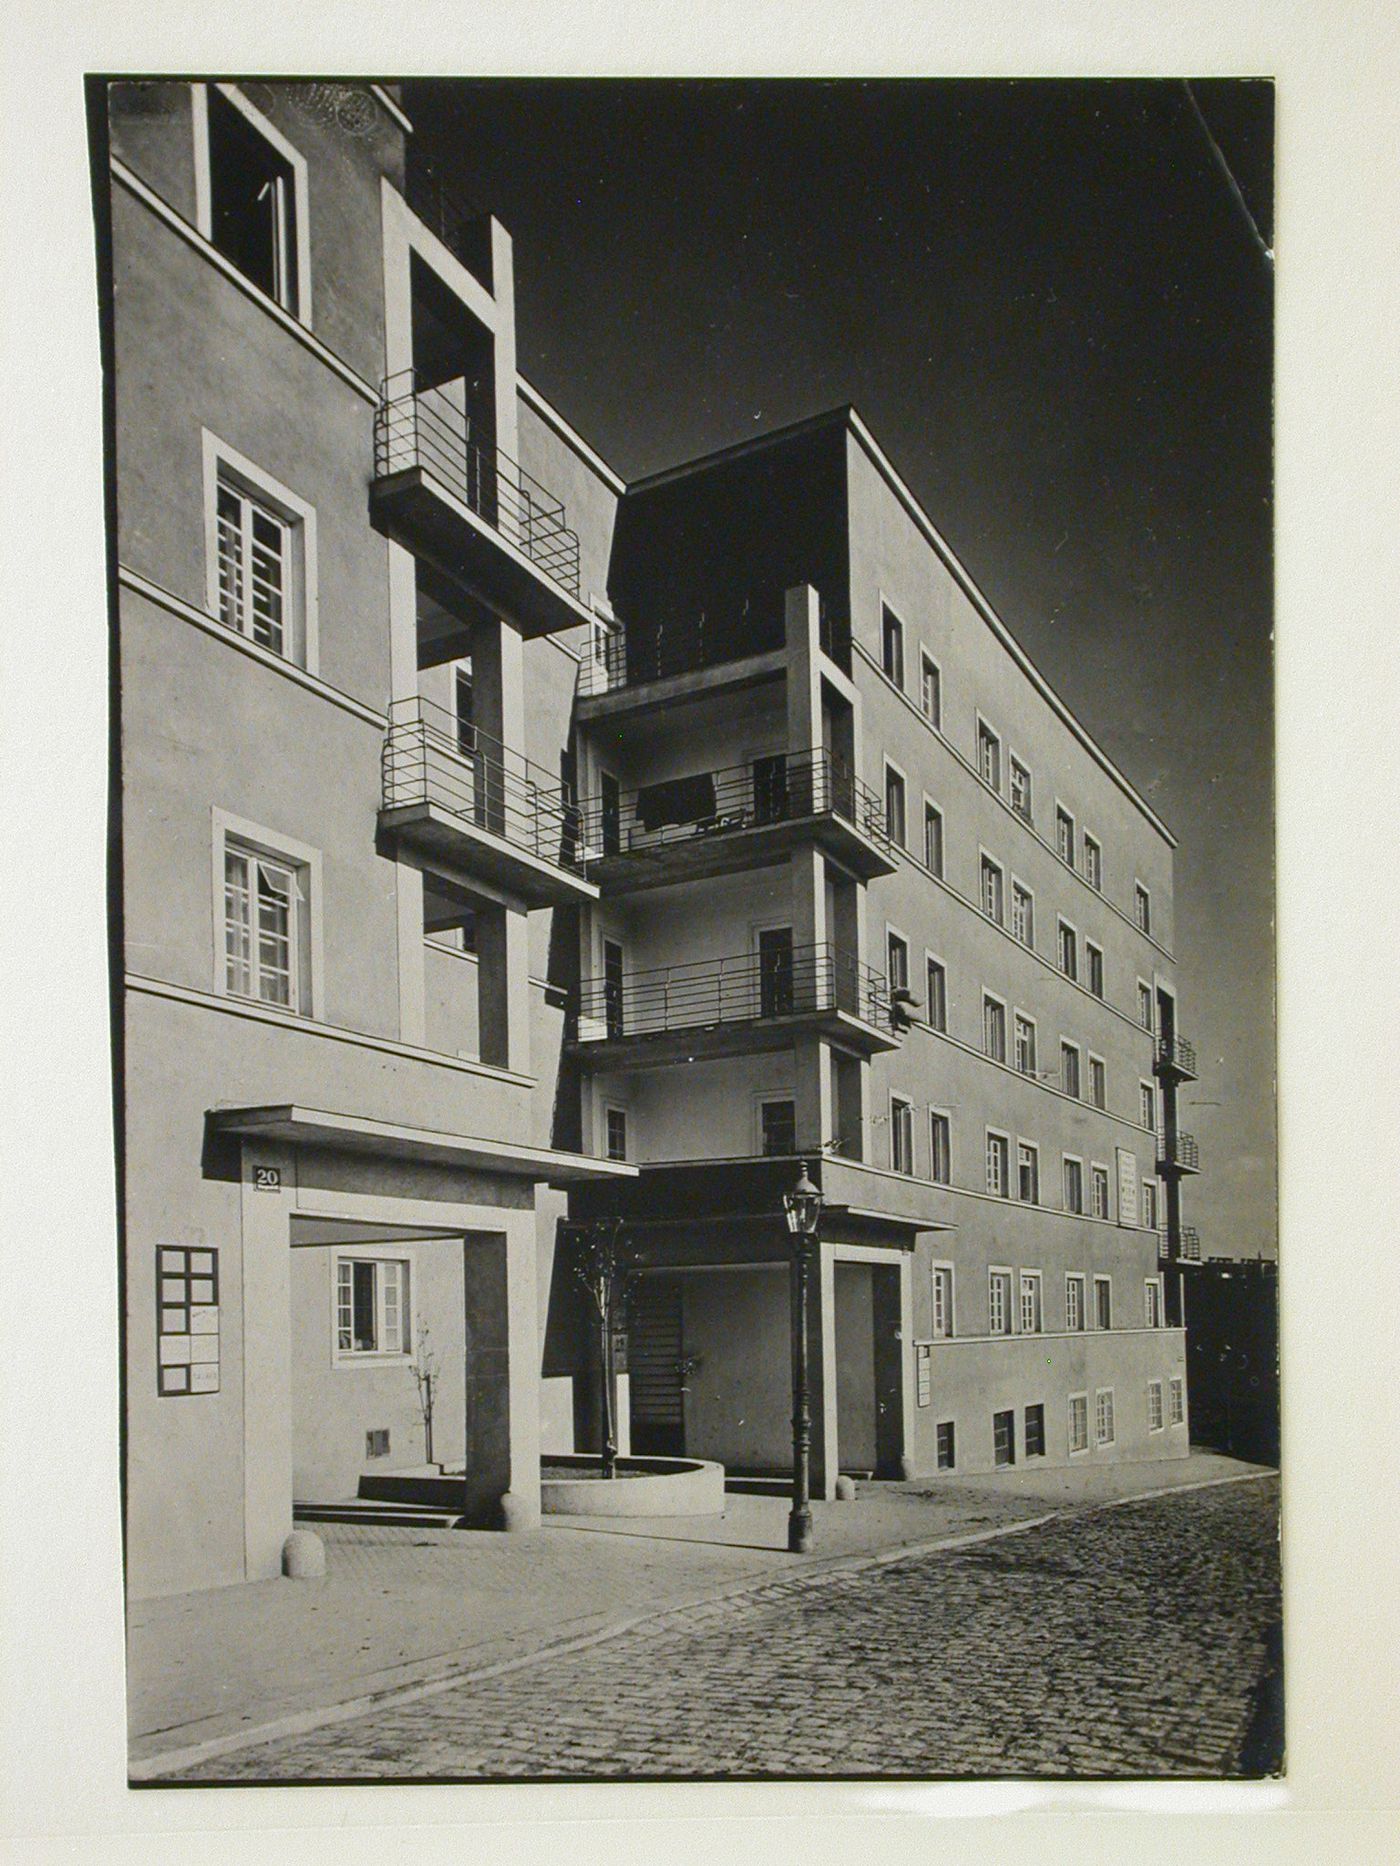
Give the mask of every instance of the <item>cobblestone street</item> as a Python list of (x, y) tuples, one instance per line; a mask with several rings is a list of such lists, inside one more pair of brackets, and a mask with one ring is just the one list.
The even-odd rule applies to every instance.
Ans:
[(1278, 1484), (1275, 1480), (1225, 1486), (1080, 1514), (991, 1542), (851, 1572), (778, 1582), (738, 1598), (671, 1614), (580, 1652), (543, 1657), (521, 1670), (460, 1685), (291, 1738), (237, 1751), (168, 1779), (206, 1782), (413, 1778), (948, 1775), (1225, 1776), (1277, 1769)]

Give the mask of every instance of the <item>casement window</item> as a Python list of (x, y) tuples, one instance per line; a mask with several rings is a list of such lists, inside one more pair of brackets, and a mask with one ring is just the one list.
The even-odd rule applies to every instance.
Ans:
[(927, 1019), (931, 1028), (940, 1031), (947, 1031), (947, 990), (946, 969), (942, 962), (932, 957), (926, 957)]
[(1081, 1090), (1081, 1054), (1078, 1046), (1072, 1042), (1061, 1041), (1061, 1088), (1066, 1095), (1079, 1099)]
[(1157, 1125), (1156, 1116), (1156, 1100), (1155, 1085), (1146, 1081), (1140, 1081), (1140, 1125), (1155, 1134)]
[(1094, 1313), (1095, 1327), (1100, 1330), (1110, 1330), (1112, 1326), (1111, 1279), (1107, 1276), (1094, 1276)]
[(1150, 1031), (1154, 1029), (1153, 996), (1151, 986), (1139, 979), (1137, 986), (1138, 1010), (1138, 1020), (1142, 1028)]
[(1084, 1208), (1083, 1171), (1082, 1161), (1066, 1155), (1063, 1160), (1063, 1203), (1065, 1211), (1073, 1213), (1082, 1213)]
[(1102, 1059), (1091, 1054), (1089, 1061), (1089, 1075), (1090, 1101), (1097, 1109), (1106, 1109), (1106, 1065)]
[(268, 119), (232, 85), (194, 85), (194, 125), (196, 144), (196, 217), (198, 229), (243, 276), (275, 302), (306, 323), (310, 316), (305, 160)]
[(909, 950), (907, 941), (897, 932), (887, 929), (887, 981), (891, 991), (902, 990), (907, 991), (909, 984)]
[(1134, 890), (1135, 920), (1140, 930), (1150, 935), (1151, 931), (1151, 908), (1149, 891), (1141, 884), (1136, 883)]
[(617, 1107), (607, 1107), (605, 1116), (606, 1134), (606, 1156), (609, 1160), (626, 1161), (628, 1157), (627, 1115), (625, 1110)]
[(1161, 1380), (1148, 1381), (1147, 1390), (1147, 1422), (1149, 1432), (1161, 1431), (1164, 1427), (1163, 1390)]
[(1009, 781), (1009, 799), (1013, 810), (1028, 823), (1032, 821), (1032, 781), (1030, 771), (1014, 754), (1008, 759)]
[(1096, 1390), (1095, 1423), (1095, 1437), (1097, 1445), (1113, 1444), (1115, 1435), (1114, 1418), (1114, 1394), (1112, 1388)]
[(1000, 1197), (1008, 1196), (1009, 1184), (1009, 1143), (1005, 1136), (988, 1133), (986, 1147), (986, 1189), (989, 1194)]
[(920, 706), (923, 715), (935, 729), (941, 729), (941, 670), (926, 651), (921, 651)]
[(930, 1114), (930, 1178), (938, 1184), (949, 1184), (951, 1177), (951, 1133), (950, 1118), (947, 1114), (935, 1111)]
[(935, 1339), (948, 1339), (954, 1337), (953, 1282), (953, 1267), (946, 1265), (935, 1265), (932, 1270), (932, 1334)]
[(930, 873), (941, 878), (944, 873), (944, 821), (942, 812), (934, 805), (926, 801), (924, 811), (924, 863)]
[(903, 776), (887, 763), (885, 770), (885, 807), (887, 832), (892, 841), (901, 848), (906, 846), (907, 821), (906, 808), (906, 784)]
[(1041, 1403), (1026, 1406), (1024, 1416), (1024, 1455), (1027, 1460), (1045, 1455), (1044, 1405)]
[(1090, 1182), (1091, 1186), (1091, 1213), (1096, 1219), (1109, 1219), (1109, 1177), (1107, 1167), (1094, 1164), (1091, 1168)]
[(1012, 1409), (993, 1413), (994, 1465), (998, 1467), (1012, 1466), (1015, 1462), (1015, 1415)]
[(983, 1010), (983, 1031), (984, 1053), (990, 1058), (1001, 1063), (1006, 1062), (1006, 1010), (1003, 1003), (989, 995), (984, 995)]
[(1058, 924), (1058, 940), (1057, 945), (1059, 969), (1066, 978), (1072, 981), (1078, 980), (1078, 942), (1076, 930), (1067, 922), (1060, 920)]
[(1159, 1329), (1162, 1325), (1162, 1292), (1159, 1279), (1147, 1279), (1144, 1284), (1144, 1304), (1145, 1326), (1150, 1329)]
[(991, 1270), (989, 1274), (988, 1296), (989, 1302), (989, 1335), (1006, 1335), (1011, 1333), (1011, 1272), (1004, 1270)]
[(1142, 1183), (1141, 1213), (1143, 1227), (1155, 1231), (1159, 1228), (1159, 1203), (1157, 1182), (1153, 1179), (1145, 1178)]
[(410, 1263), (403, 1258), (342, 1256), (336, 1258), (336, 1341), (338, 1358), (406, 1356), (411, 1350)]
[(305, 941), (306, 887), (298, 869), (227, 840), (224, 850), (224, 988), (228, 994), (302, 1011), (307, 990), (301, 951)]
[(884, 604), (882, 608), (882, 668), (887, 678), (902, 691), (904, 686), (904, 628), (902, 622), (888, 605)]
[(1068, 1408), (1068, 1449), (1071, 1454), (1088, 1450), (1088, 1418), (1086, 1394), (1069, 1395)]
[(1102, 851), (1100, 843), (1086, 831), (1083, 837), (1083, 868), (1086, 880), (1097, 891), (1102, 891)]
[(1074, 847), (1075, 827), (1073, 818), (1062, 806), (1056, 805), (1056, 851), (1062, 861), (1071, 868), (1075, 866)]
[(760, 1140), (762, 1154), (767, 1157), (792, 1155), (796, 1150), (795, 1104), (790, 1097), (763, 1101), (760, 1105)]
[(1017, 1180), (1018, 1198), (1022, 1203), (1039, 1204), (1039, 1159), (1038, 1148), (1030, 1143), (1020, 1142), (1017, 1149)]
[(315, 510), (284, 486), (205, 428), (202, 433), (206, 611), (230, 630), (270, 653), (316, 672), (318, 640)]
[(1169, 1384), (1170, 1423), (1174, 1426), (1183, 1424), (1185, 1419), (1185, 1401), (1184, 1380), (1180, 1377), (1172, 1377)]
[(1085, 1279), (1082, 1274), (1070, 1273), (1065, 1278), (1065, 1324), (1067, 1332), (1079, 1332), (1085, 1330)]
[(1086, 954), (1087, 985), (1090, 992), (1101, 1000), (1104, 996), (1104, 958), (1102, 949), (1092, 942), (1086, 940), (1085, 950)]
[(1001, 744), (998, 735), (983, 721), (979, 720), (977, 730), (978, 771), (982, 781), (999, 794), (1001, 777)]
[(1041, 1276), (1039, 1272), (1022, 1271), (1020, 1278), (1020, 1329), (1022, 1334), (1033, 1334), (1042, 1332), (1043, 1324)]
[(936, 1429), (936, 1466), (938, 1470), (955, 1469), (955, 1427), (952, 1421), (938, 1422)]
[(1034, 948), (1034, 901), (1031, 892), (1021, 884), (1013, 881), (1011, 893), (1011, 929), (1014, 937), (1024, 946), (1030, 949)]
[(983, 854), (980, 867), (982, 912), (999, 926), (1004, 920), (1003, 870), (989, 857)]
[(1037, 1067), (1036, 1027), (1032, 1020), (1018, 1012), (1014, 1018), (1014, 1063), (1018, 1072), (1027, 1075), (1035, 1075)]
[(891, 1096), (890, 1104), (891, 1166), (893, 1171), (904, 1174), (912, 1174), (914, 1170), (913, 1113), (912, 1104), (901, 1097)]

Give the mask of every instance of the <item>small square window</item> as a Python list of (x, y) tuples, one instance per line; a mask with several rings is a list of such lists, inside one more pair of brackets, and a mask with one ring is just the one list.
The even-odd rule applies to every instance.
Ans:
[(792, 1099), (785, 1098), (762, 1102), (760, 1107), (761, 1145), (764, 1156), (792, 1156), (796, 1150), (795, 1103)]

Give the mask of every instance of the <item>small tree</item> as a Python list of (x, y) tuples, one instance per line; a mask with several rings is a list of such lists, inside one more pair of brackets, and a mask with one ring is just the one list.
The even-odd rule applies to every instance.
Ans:
[(605, 1479), (615, 1478), (617, 1451), (615, 1349), (615, 1322), (624, 1309), (626, 1294), (636, 1266), (622, 1246), (622, 1219), (598, 1219), (572, 1229), (569, 1258), (571, 1271), (590, 1299), (597, 1328), (601, 1388), (603, 1437), (600, 1472)]
[(418, 1328), (415, 1357), (411, 1369), (415, 1380), (419, 1405), (424, 1427), (425, 1463), (430, 1465), (435, 1462), (433, 1432), (435, 1404), (441, 1366), (432, 1343), (428, 1325), (424, 1321)]

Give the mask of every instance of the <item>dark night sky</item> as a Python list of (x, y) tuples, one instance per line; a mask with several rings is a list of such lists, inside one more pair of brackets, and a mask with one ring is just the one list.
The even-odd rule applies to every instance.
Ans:
[(854, 402), (931, 516), (1045, 674), (1177, 834), (1177, 944), (1184, 1028), (1201, 1050), (1201, 1081), (1184, 1089), (1184, 1122), (1201, 1140), (1205, 1171), (1186, 1196), (1207, 1253), (1274, 1252), (1272, 991), (1271, 266), (1272, 86), (1212, 80), (1194, 95), (1244, 200), (1237, 199), (1182, 84), (1173, 82), (507, 82), (407, 85), (418, 141), (514, 234), (520, 367), (626, 479), (847, 401)]

